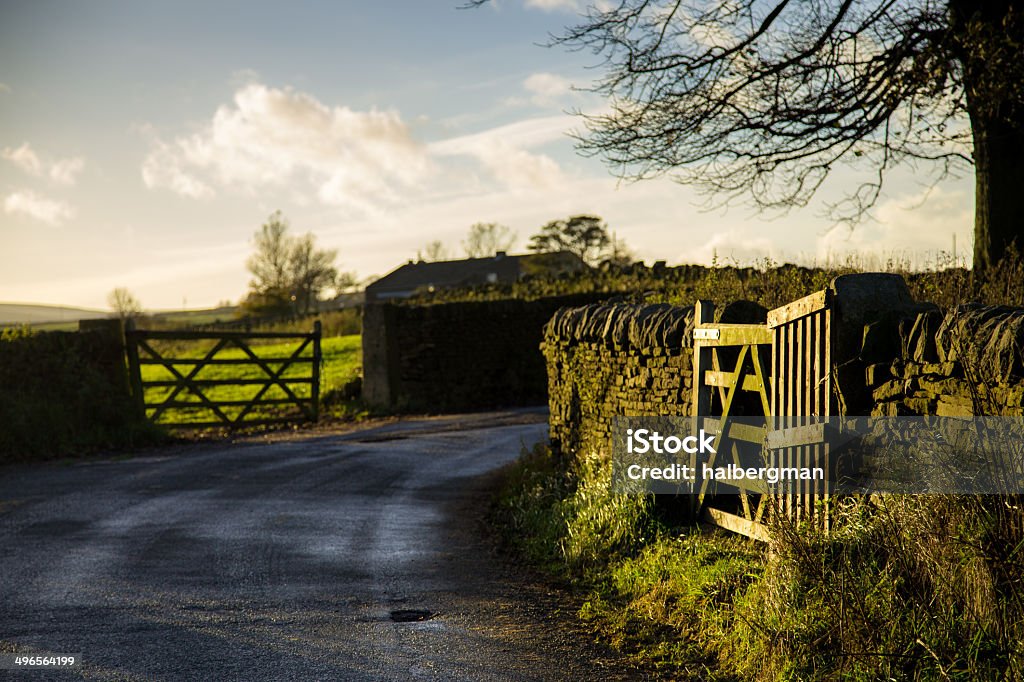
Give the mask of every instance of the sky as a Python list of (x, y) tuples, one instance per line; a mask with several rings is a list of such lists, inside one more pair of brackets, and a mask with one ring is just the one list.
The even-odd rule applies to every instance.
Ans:
[(523, 252), (529, 237), (548, 221), (582, 213), (598, 214), (642, 261), (748, 263), (765, 258), (819, 265), (853, 251), (870, 263), (896, 257), (926, 264), (956, 240), (961, 259), (970, 252), (974, 185), (969, 173), (929, 188), (912, 168), (894, 175), (870, 220), (850, 230), (823, 218), (823, 204), (854, 180), (838, 172), (817, 203), (782, 215), (763, 215), (743, 205), (709, 211), (696, 191), (663, 178), (632, 183), (620, 181), (597, 159), (580, 156), (569, 133), (583, 128), (573, 110), (600, 112), (607, 103), (586, 89), (600, 73), (598, 57), (542, 44), (579, 18), (579, 0), (500, 0), (480, 9), (459, 9), (462, 0), (136, 2), (0, 0), (0, 301), (107, 308), (107, 295), (116, 287), (128, 287), (147, 309), (200, 308), (240, 299), (246, 293), (253, 235), (274, 211), (281, 210), (295, 234), (313, 233), (320, 247), (338, 250), (337, 266), (362, 278), (386, 274), (438, 239), (458, 258), (468, 229), (475, 222), (503, 222), (519, 235), (512, 251)]

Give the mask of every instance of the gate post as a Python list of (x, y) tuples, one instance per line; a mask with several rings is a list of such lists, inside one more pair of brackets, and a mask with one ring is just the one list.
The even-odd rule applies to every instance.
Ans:
[[(700, 339), (694, 339), (693, 388), (691, 407), (691, 414), (695, 417), (708, 415), (710, 411), (711, 390), (704, 383), (704, 372), (710, 369), (712, 364), (711, 356), (712, 350), (700, 343)], [(706, 300), (698, 300), (694, 305), (694, 329), (704, 324), (713, 322), (715, 306), (713, 302)]]
[(128, 363), (128, 372), (130, 389), (138, 411), (142, 418), (146, 417), (144, 390), (141, 375), (141, 366), (139, 358), (135, 324), (134, 319), (128, 319), (125, 324), (124, 331), (124, 338), (125, 350)]
[(838, 276), (829, 285), (835, 305), (835, 327), (832, 363), (835, 379), (835, 390), (839, 413), (845, 416), (862, 416), (870, 414), (874, 404), (872, 394), (865, 380), (867, 365), (879, 363), (890, 363), (900, 355), (899, 320), (914, 317), (919, 313), (938, 309), (934, 304), (915, 302), (905, 280), (899, 274), (883, 273), (861, 273)]
[(313, 340), (312, 384), (311, 389), (311, 397), (312, 403), (311, 407), (312, 421), (318, 423), (319, 413), (320, 385), (320, 366), (322, 361), (321, 344), (322, 325), (320, 320), (314, 321)]
[[(693, 419), (693, 432), (697, 433), (700, 426), (700, 417), (710, 414), (711, 398), (711, 391), (705, 382), (705, 372), (712, 367), (712, 349), (703, 345), (699, 339), (693, 338), (694, 347), (691, 404), (691, 412)], [(694, 329), (699, 328), (702, 324), (714, 322), (714, 303), (708, 300), (697, 300), (694, 305)], [(699, 491), (695, 488), (690, 496), (690, 517), (696, 521), (700, 510), (700, 498)], [(695, 470), (697, 462), (696, 454), (691, 454), (690, 459), (691, 471)]]

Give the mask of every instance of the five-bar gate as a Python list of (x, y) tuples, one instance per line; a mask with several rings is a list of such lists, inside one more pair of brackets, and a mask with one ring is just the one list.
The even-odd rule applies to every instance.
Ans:
[[(321, 328), (318, 320), (310, 333), (170, 331), (136, 330), (130, 323), (125, 333), (131, 387), (139, 407), (152, 422), (168, 426), (191, 428), (237, 427), (304, 420), (317, 421), (319, 416), (319, 389), (321, 361)], [(260, 344), (273, 343), (274, 354), (259, 354)], [(196, 344), (213, 344), (196, 352)]]
[(761, 480), (743, 480), (726, 483), (703, 481), (693, 497), (694, 513), (703, 520), (752, 537), (767, 539), (767, 515), (780, 514), (794, 521), (808, 521), (829, 530), (828, 505), (833, 468), (823, 422), (815, 418), (834, 414), (831, 362), (833, 332), (831, 302), (827, 289), (768, 312), (767, 324), (726, 324), (713, 322), (713, 304), (700, 300), (695, 306), (693, 341), (694, 392), (691, 412), (704, 428), (720, 432), (719, 449), (707, 466), (744, 465), (757, 457), (768, 467), (822, 468), (826, 473), (824, 480), (798, 480), (769, 487)]

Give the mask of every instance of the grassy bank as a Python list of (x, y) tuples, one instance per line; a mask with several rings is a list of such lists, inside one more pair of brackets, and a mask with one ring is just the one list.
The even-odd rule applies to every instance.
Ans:
[(828, 537), (790, 527), (776, 527), (770, 546), (727, 533), (674, 525), (672, 505), (652, 498), (611, 495), (609, 467), (598, 460), (569, 463), (539, 447), (510, 469), (490, 517), (507, 544), (528, 561), (574, 583), (588, 597), (580, 613), (608, 643), (673, 677), (720, 680), (895, 679), (1024, 679), (1024, 622), (1021, 509), (1005, 498), (945, 497), (890, 497), (871, 506), (849, 506), (840, 512), (839, 530)]

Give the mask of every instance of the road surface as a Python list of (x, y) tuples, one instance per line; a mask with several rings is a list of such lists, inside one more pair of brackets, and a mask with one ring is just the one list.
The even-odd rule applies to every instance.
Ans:
[(0, 652), (81, 654), (82, 666), (66, 671), (0, 672), (14, 679), (189, 680), (558, 680), (635, 679), (639, 676), (581, 632), (566, 598), (527, 577), (490, 550), (479, 521), (493, 473), (547, 433), (539, 414), (507, 413), (478, 417), (410, 421), (342, 435), (296, 436), (276, 442), (192, 445), (119, 458), (0, 468)]

